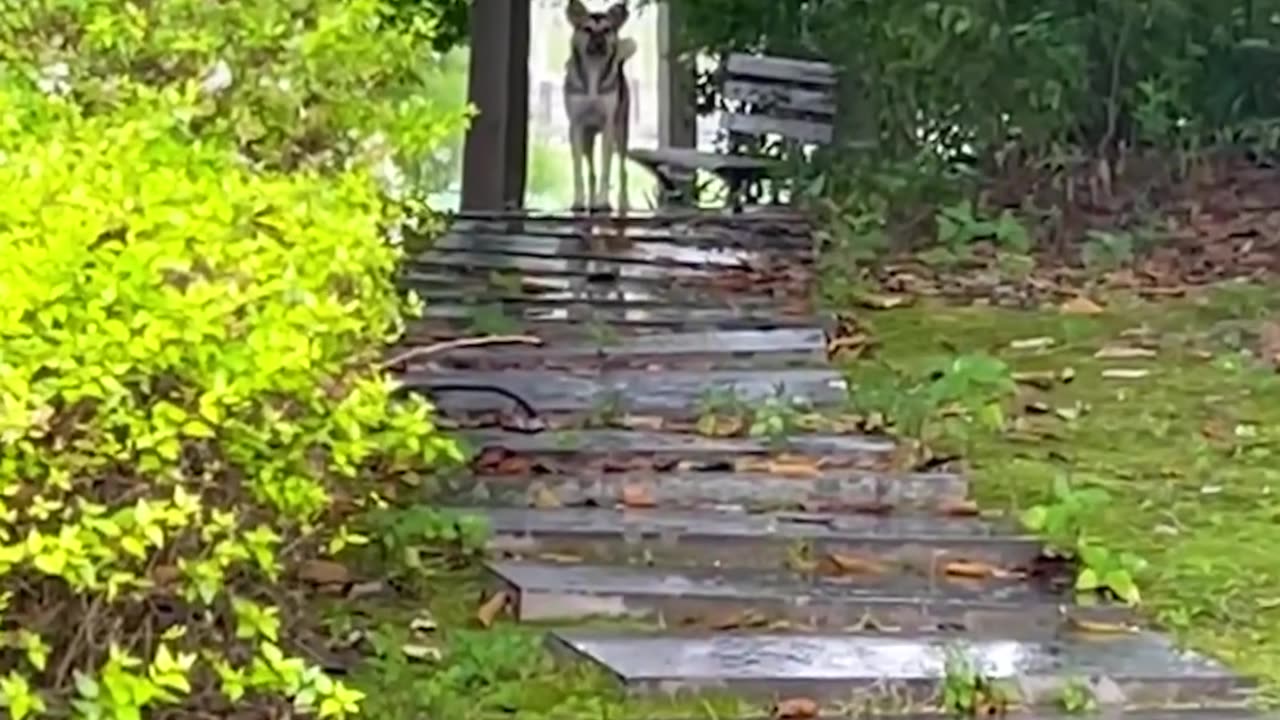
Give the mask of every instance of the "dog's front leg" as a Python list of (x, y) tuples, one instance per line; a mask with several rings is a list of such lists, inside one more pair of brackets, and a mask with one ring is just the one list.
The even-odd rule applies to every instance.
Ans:
[(615, 140), (615, 133), (607, 128), (602, 134), (601, 171), (598, 188), (593, 188), (593, 198), (592, 209), (607, 212), (610, 208), (610, 184), (612, 168), (616, 145)]
[(624, 134), (615, 149), (618, 155), (618, 178), (619, 182), (618, 203), (618, 208), (620, 213), (625, 215), (629, 210), (629, 202), (627, 168), (628, 162), (628, 144)]
[(576, 127), (571, 130), (570, 137), (573, 180), (573, 202), (571, 209), (576, 212), (584, 210), (586, 206), (584, 199), (583, 174), (584, 148), (585, 142), (584, 133), (581, 127)]
[(589, 130), (584, 132), (582, 152), (585, 157), (586, 173), (587, 191), (591, 196), (592, 205), (594, 205), (594, 201), (597, 182), (595, 159), (595, 133)]

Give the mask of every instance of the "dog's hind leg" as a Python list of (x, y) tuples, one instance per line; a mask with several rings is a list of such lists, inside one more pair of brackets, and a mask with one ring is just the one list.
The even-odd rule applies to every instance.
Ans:
[[(618, 162), (618, 181), (619, 185), (618, 200), (619, 213), (624, 215), (629, 211), (628, 182), (627, 170), (629, 151), (629, 122), (627, 118), (618, 124), (616, 150)], [(628, 109), (623, 109), (625, 113)]]
[(601, 170), (598, 191), (594, 194), (592, 208), (599, 211), (606, 212), (610, 209), (610, 183), (616, 144), (615, 138), (616, 130), (611, 128), (606, 130), (602, 133)]
[(575, 126), (570, 133), (571, 154), (573, 177), (573, 202), (571, 209), (576, 212), (585, 209), (583, 179), (583, 171), (585, 136), (584, 129)]

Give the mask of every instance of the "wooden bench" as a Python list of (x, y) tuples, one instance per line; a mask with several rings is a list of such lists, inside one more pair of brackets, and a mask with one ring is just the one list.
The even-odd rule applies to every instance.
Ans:
[[(828, 63), (736, 53), (729, 56), (722, 67), (723, 81), (720, 91), (731, 107), (721, 113), (721, 129), (727, 133), (730, 148), (741, 145), (742, 138), (767, 138), (775, 135), (790, 149), (829, 144), (833, 140), (837, 78), (835, 68)], [(702, 170), (718, 176), (728, 186), (728, 200), (735, 212), (740, 211), (744, 200), (754, 202), (758, 199), (761, 181), (767, 179), (777, 182), (781, 167), (776, 159), (754, 155), (702, 152), (691, 148), (658, 148), (629, 151), (629, 156), (655, 174), (661, 188), (663, 205), (686, 205), (692, 202), (688, 192), (697, 171)]]

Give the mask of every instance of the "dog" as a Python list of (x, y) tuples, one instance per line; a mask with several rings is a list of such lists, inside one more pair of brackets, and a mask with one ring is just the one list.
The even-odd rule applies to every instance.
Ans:
[[(566, 112), (569, 120), (573, 168), (574, 198), (572, 209), (576, 212), (589, 208), (593, 211), (609, 211), (610, 179), (614, 157), (618, 157), (619, 209), (625, 213), (628, 205), (626, 161), (629, 135), (630, 92), (625, 73), (625, 63), (637, 51), (635, 40), (619, 38), (619, 32), (630, 16), (624, 3), (616, 3), (603, 12), (589, 12), (580, 0), (570, 0), (565, 14), (573, 30), (563, 89)], [(594, 152), (597, 135), (601, 138), (601, 173), (597, 179)], [(587, 193), (591, 196), (584, 199), (583, 162), (586, 166)]]

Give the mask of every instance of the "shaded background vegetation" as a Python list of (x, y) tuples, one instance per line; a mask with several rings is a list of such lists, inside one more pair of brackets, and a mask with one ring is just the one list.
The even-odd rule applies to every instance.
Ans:
[[(813, 170), (822, 177), (821, 194), (841, 208), (842, 225), (862, 243), (880, 243), (879, 233), (936, 237), (935, 209), (984, 190), (984, 206), (1016, 208), (1047, 237), (1062, 242), (1080, 237), (1099, 222), (1086, 216), (1099, 211), (1107, 215), (1103, 224), (1124, 225), (1161, 202), (1160, 189), (1187, 179), (1206, 162), (1228, 157), (1270, 162), (1279, 141), (1280, 2), (1268, 0), (1072, 0), (949, 0), (942, 2), (851, 0), (675, 0), (682, 20), (677, 42), (689, 67), (699, 54), (715, 59), (740, 50), (828, 60), (841, 67), (840, 138)], [(697, 85), (701, 111), (723, 106), (713, 63), (705, 64)]]

